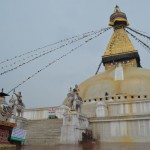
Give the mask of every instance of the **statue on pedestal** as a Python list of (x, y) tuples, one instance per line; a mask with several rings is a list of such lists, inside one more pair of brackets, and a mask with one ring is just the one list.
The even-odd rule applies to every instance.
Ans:
[(81, 112), (82, 98), (80, 97), (78, 91), (79, 93), (79, 90), (78, 85), (75, 85), (75, 89), (74, 87), (73, 91), (71, 87), (70, 90), (68, 94), (67, 95), (68, 99), (68, 103), (67, 106), (73, 111)]
[(19, 94), (15, 93), (15, 90), (14, 93), (17, 99), (14, 99), (12, 95), (12, 97), (9, 101), (11, 107), (12, 107), (14, 115), (16, 115), (16, 112), (18, 117), (23, 117), (23, 114), (25, 107), (24, 103), (22, 101), (22, 97), (21, 92), (19, 92), (17, 93)]

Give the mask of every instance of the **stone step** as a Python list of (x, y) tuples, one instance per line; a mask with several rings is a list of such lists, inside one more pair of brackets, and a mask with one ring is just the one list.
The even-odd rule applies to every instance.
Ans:
[[(55, 132), (60, 132), (61, 130), (60, 126), (58, 130), (57, 128), (57, 130), (53, 128), (49, 129), (45, 128), (43, 129), (42, 127), (39, 129), (35, 127), (36, 128), (32, 128), (24, 129), (28, 131), (31, 130), (33, 132), (50, 132), (54, 133)], [(40, 130), (41, 131), (39, 131), (39, 130)]]
[(48, 145), (59, 144), (60, 141), (61, 127), (63, 123), (63, 120), (55, 119), (50, 119), (46, 120), (32, 120), (28, 121), (25, 127), (25, 130), (27, 130), (27, 134), (26, 138), (25, 145)]
[(38, 132), (34, 131), (31, 131), (31, 129), (29, 133), (27, 130), (28, 134), (29, 135), (34, 134), (39, 135), (43, 134), (41, 135), (56, 135), (60, 134), (60, 131), (55, 132), (51, 131), (53, 132), (49, 131), (39, 131), (41, 132), (37, 131)]
[(46, 138), (29, 138), (29, 139), (25, 141), (25, 145), (52, 145), (59, 144), (60, 140), (61, 139), (55, 138), (48, 138), (50, 139)]
[(28, 125), (29, 127), (24, 129), (31, 129), (35, 130), (36, 127), (36, 129), (40, 129), (44, 127), (46, 128), (44, 129), (50, 130), (48, 129), (53, 129), (60, 128), (60, 124), (59, 126), (52, 127), (44, 125), (46, 126), (39, 126), (41, 127), (37, 126), (31, 127), (29, 126), (31, 125)]
[(49, 137), (47, 138), (52, 137), (56, 137), (60, 135), (61, 134), (49, 134), (51, 133), (47, 134), (38, 134), (33, 133), (29, 134), (25, 137), (30, 138), (32, 138), (34, 134), (35, 135), (38, 137), (43, 138), (44, 137), (46, 138)]
[(33, 123), (31, 122), (35, 123), (42, 122), (44, 121), (44, 123), (49, 122), (62, 122), (62, 119), (45, 119), (41, 120), (28, 120), (28, 122)]
[(47, 137), (54, 136), (52, 137), (60, 135), (60, 133), (55, 134), (57, 133), (54, 134), (48, 133), (47, 134), (41, 133), (43, 134), (37, 133), (33, 133), (33, 132), (29, 134), (25, 137), (33, 137), (33, 135), (36, 135), (38, 137)]
[(52, 120), (48, 119), (50, 120), (37, 120), (39, 121), (35, 120), (31, 120), (33, 121), (28, 120), (27, 125), (29, 124), (32, 125), (43, 124), (50, 125), (54, 126), (54, 124), (61, 124), (62, 122), (62, 120), (56, 119), (58, 120), (54, 119)]

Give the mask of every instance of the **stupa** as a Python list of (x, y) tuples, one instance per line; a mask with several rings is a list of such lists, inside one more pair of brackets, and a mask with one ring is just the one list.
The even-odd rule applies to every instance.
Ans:
[[(128, 35), (125, 29), (129, 24), (125, 13), (122, 12), (118, 6), (116, 6), (114, 12), (110, 17), (109, 25), (113, 27), (114, 31), (109, 42), (102, 58), (102, 62), (105, 68), (105, 71), (97, 74), (86, 80), (79, 85), (79, 93), (82, 98), (83, 102), (82, 109), (82, 113), (87, 114), (91, 124), (94, 138), (101, 141), (109, 141), (113, 142), (128, 141), (133, 142), (144, 141), (149, 141), (150, 126), (149, 121), (150, 123), (150, 70), (142, 68), (140, 62), (140, 57), (138, 51), (134, 47), (128, 36)], [(67, 99), (64, 102), (65, 105), (67, 103)]]
[[(112, 36), (102, 57), (102, 61), (105, 68), (105, 71), (94, 76), (86, 80), (79, 85), (79, 89), (80, 89), (79, 93), (83, 100), (83, 110), (89, 117), (93, 117), (96, 115), (94, 109), (95, 111), (95, 102), (100, 102), (98, 101), (106, 100), (106, 102), (110, 100), (117, 101), (123, 101), (121, 100), (130, 101), (136, 99), (140, 100), (141, 99), (145, 99), (149, 98), (150, 88), (149, 86), (150, 82), (150, 70), (142, 68), (140, 62), (140, 57), (138, 51), (135, 49), (126, 32), (125, 29), (129, 24), (126, 17), (125, 13), (121, 12), (117, 5), (114, 12), (110, 17), (110, 21), (109, 25), (114, 28), (114, 32)], [(129, 113), (133, 113), (133, 109), (130, 109)], [(68, 100), (65, 100), (65, 105)]]
[[(134, 47), (132, 43), (127, 34), (126, 29), (129, 25), (126, 14), (122, 12), (118, 6), (116, 6), (114, 12), (110, 17), (109, 27), (110, 25), (114, 31), (107, 46), (103, 56), (102, 57), (102, 62), (106, 70), (91, 77), (78, 85), (78, 94), (82, 99), (83, 105), (82, 103), (81, 113), (86, 114), (88, 118), (89, 127), (92, 131), (94, 139), (98, 141), (105, 142), (150, 142), (150, 76), (150, 70), (141, 67), (140, 58), (138, 51)], [(57, 109), (59, 107), (53, 107), (49, 108), (29, 109), (25, 111), (25, 115), (27, 119), (32, 120), (31, 124), (28, 125), (28, 137), (26, 143), (31, 144), (40, 142), (44, 143), (46, 138), (42, 141), (42, 138), (36, 139), (34, 138), (38, 130), (35, 128), (36, 132), (29, 126), (33, 124), (33, 122), (36, 127), (36, 120), (47, 119), (48, 117), (48, 109), (51, 110)], [(50, 120), (46, 121), (48, 128), (49, 123), (54, 124), (53, 128), (60, 129), (62, 122), (57, 120), (53, 121)], [(58, 133), (55, 142), (59, 143), (60, 136)], [(63, 105), (68, 105), (68, 98), (66, 98), (63, 103)], [(48, 144), (52, 143), (49, 139), (44, 144)], [(33, 143), (29, 140), (33, 137)], [(51, 136), (51, 129), (49, 133)], [(59, 125), (58, 128), (55, 124)], [(44, 132), (47, 133), (47, 130)]]

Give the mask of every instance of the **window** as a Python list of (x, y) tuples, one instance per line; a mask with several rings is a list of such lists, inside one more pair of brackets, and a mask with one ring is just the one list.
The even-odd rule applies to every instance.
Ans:
[(124, 96), (125, 99), (127, 99), (127, 96)]
[(102, 98), (100, 98), (100, 101), (102, 101)]
[(134, 98), (134, 96), (131, 96), (131, 98)]
[(98, 101), (96, 99), (93, 100)]
[(91, 102), (91, 99), (89, 99), (89, 102)]
[(145, 96), (144, 94), (144, 98), (147, 98), (146, 94)]
[(137, 97), (140, 98), (140, 96)]
[(114, 97), (111, 98), (114, 99)]
[(120, 96), (118, 96), (118, 99), (120, 99)]
[(86, 100), (83, 101), (86, 102)]

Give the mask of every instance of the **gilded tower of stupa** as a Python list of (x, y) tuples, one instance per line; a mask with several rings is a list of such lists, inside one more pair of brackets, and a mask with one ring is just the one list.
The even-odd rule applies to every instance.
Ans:
[(112, 68), (116, 67), (116, 65), (120, 63), (121, 64), (124, 66), (139, 67), (140, 67), (140, 59), (137, 49), (136, 51), (128, 36), (125, 30), (125, 29), (129, 24), (125, 13), (121, 12), (118, 6), (117, 5), (114, 12), (110, 17), (110, 21), (109, 25), (113, 27), (114, 31), (114, 32), (108, 44), (103, 57), (102, 56), (102, 61), (104, 65), (106, 70)]

